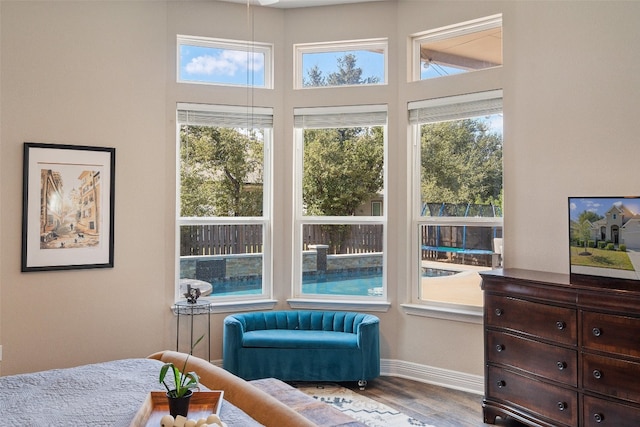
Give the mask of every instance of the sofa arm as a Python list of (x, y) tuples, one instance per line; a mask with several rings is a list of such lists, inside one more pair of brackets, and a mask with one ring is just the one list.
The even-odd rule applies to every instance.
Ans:
[(239, 350), (242, 346), (242, 342), (244, 331), (243, 324), (238, 319), (231, 315), (224, 318), (223, 335), (223, 368), (232, 373), (238, 373), (240, 370), (238, 355), (239, 355)]
[(369, 379), (379, 376), (380, 370), (380, 356), (379, 333), (379, 319), (374, 316), (368, 316), (368, 318), (364, 320), (357, 327), (357, 335), (358, 345), (362, 352), (363, 364), (362, 363), (363, 368), (362, 379)]
[[(278, 400), (242, 379), (222, 369), (207, 362), (203, 359), (194, 356), (190, 356), (185, 370), (196, 372), (200, 377), (201, 384), (212, 390), (223, 390), (225, 399), (246, 413), (258, 422), (268, 427), (311, 427), (317, 425)], [(173, 351), (163, 351), (147, 356), (151, 359), (156, 359), (166, 363), (171, 362), (182, 369), (187, 354)]]

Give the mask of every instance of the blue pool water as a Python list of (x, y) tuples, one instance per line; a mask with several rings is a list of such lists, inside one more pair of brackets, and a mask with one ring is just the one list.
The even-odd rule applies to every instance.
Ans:
[[(303, 280), (302, 290), (304, 294), (329, 295), (370, 296), (382, 296), (382, 274), (363, 275), (359, 277), (351, 275), (331, 274), (326, 275), (306, 277)], [(255, 280), (250, 282), (242, 281), (237, 283), (229, 282), (224, 282), (224, 289), (219, 290), (214, 288), (214, 294), (211, 296), (234, 296), (251, 295), (260, 294), (260, 280)], [(439, 277), (448, 276), (458, 273), (455, 271), (446, 270), (431, 268), (423, 268), (422, 277)]]

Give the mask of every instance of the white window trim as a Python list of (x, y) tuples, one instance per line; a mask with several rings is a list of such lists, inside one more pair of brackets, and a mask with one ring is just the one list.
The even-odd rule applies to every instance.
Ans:
[[(294, 80), (293, 85), (294, 89), (316, 89), (340, 87), (369, 86), (375, 86), (388, 85), (388, 38), (376, 38), (370, 39), (343, 41), (308, 43), (293, 44), (294, 70)], [(375, 84), (363, 85), (349, 85), (321, 87), (307, 87), (303, 86), (303, 79), (304, 75), (303, 64), (303, 54), (316, 53), (348, 51), (351, 50), (381, 50), (384, 56), (384, 82)]]
[(178, 119), (178, 111), (187, 110), (210, 112), (219, 112), (232, 114), (254, 114), (273, 115), (273, 109), (265, 107), (259, 108), (255, 107), (204, 104), (178, 103), (176, 111), (176, 190), (175, 267), (175, 302), (180, 300), (184, 297), (180, 292), (180, 229), (181, 225), (218, 224), (261, 224), (263, 228), (263, 252), (262, 293), (253, 295), (206, 298), (212, 302), (211, 312), (228, 312), (240, 310), (249, 310), (272, 309), (278, 302), (272, 299), (273, 292), (272, 249), (272, 175), (273, 153), (272, 147), (273, 135), (273, 129), (269, 127), (264, 128), (263, 203), (263, 217), (180, 217), (180, 126), (183, 122)]
[(264, 77), (265, 81), (264, 86), (256, 86), (256, 88), (265, 89), (273, 89), (274, 85), (273, 58), (274, 45), (270, 43), (213, 38), (184, 35), (177, 35), (176, 52), (176, 79), (178, 83), (239, 87), (252, 87), (248, 84), (232, 84), (212, 82), (205, 82), (180, 79), (180, 47), (184, 45), (203, 47), (208, 48), (225, 49), (243, 51), (251, 53), (260, 53), (264, 55)]
[[(470, 323), (482, 323), (482, 307), (426, 300), (420, 299), (419, 285), (421, 276), (421, 243), (419, 237), (419, 228), (424, 225), (434, 225), (459, 226), (468, 225), (486, 227), (504, 227), (503, 217), (427, 217), (419, 215), (421, 208), (420, 177), (421, 173), (420, 138), (420, 128), (423, 123), (412, 120), (410, 134), (412, 146), (412, 163), (411, 242), (411, 271), (410, 275), (411, 291), (411, 303), (401, 305), (407, 314), (449, 320), (453, 320)], [(444, 117), (451, 117), (450, 105), (470, 103), (475, 103), (479, 105), (492, 104), (491, 100), (499, 99), (501, 103), (503, 93), (501, 89), (418, 101), (408, 103), (409, 116), (412, 110), (417, 110), (425, 108), (436, 108), (444, 107)]]
[[(386, 210), (379, 216), (320, 217), (303, 215), (302, 179), (303, 175), (303, 166), (302, 162), (304, 129), (303, 122), (294, 120), (299, 124), (294, 129), (295, 152), (293, 174), (294, 183), (298, 183), (294, 188), (294, 201), (293, 205), (294, 213), (292, 280), (291, 290), (293, 297), (287, 300), (292, 308), (302, 308), (333, 309), (337, 308), (359, 310), (387, 311), (390, 305), (387, 301), (388, 288), (386, 279), (388, 259), (387, 250), (387, 231), (388, 233)], [(303, 254), (301, 249), (303, 240), (302, 231), (303, 225), (308, 223), (323, 224), (383, 224), (383, 276), (382, 280), (383, 292), (382, 296), (359, 296), (337, 295), (333, 298), (327, 295), (311, 295), (302, 293), (302, 272)], [(294, 108), (294, 116), (309, 115), (331, 115), (366, 114), (387, 113), (388, 105), (361, 105), (355, 106), (304, 108)], [(388, 128), (385, 123), (383, 133), (385, 142), (383, 163), (384, 179), (382, 195), (385, 201), (388, 187)], [(341, 123), (331, 127), (341, 127)]]
[(443, 40), (489, 29), (502, 27), (502, 14), (496, 14), (490, 16), (434, 29), (417, 33), (411, 35), (411, 46), (412, 50), (411, 61), (411, 77), (412, 81), (421, 81), (421, 59), (420, 48), (421, 44), (425, 42)]

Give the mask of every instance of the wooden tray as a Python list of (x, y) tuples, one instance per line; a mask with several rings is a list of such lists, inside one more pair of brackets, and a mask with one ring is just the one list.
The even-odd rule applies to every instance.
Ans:
[[(129, 427), (159, 427), (161, 418), (165, 415), (169, 414), (169, 407), (167, 398), (165, 392), (160, 391), (158, 392), (150, 392), (145, 401), (137, 413)], [(190, 400), (190, 404), (188, 418), (196, 420), (202, 418), (206, 419), (209, 415), (214, 414), (219, 415), (220, 408), (223, 400), (224, 391), (201, 391), (194, 392)]]

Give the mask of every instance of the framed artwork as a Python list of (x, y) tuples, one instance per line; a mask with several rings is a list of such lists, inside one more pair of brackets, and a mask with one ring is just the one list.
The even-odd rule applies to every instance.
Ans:
[(629, 282), (638, 284), (640, 280), (640, 197), (636, 196), (616, 197), (609, 196), (605, 197), (568, 197), (569, 225), (570, 274), (572, 283), (585, 282), (595, 282), (599, 284)]
[(114, 194), (115, 172), (115, 148), (25, 142), (24, 146), (23, 173), (22, 272), (56, 270), (102, 268), (113, 268), (114, 244)]

